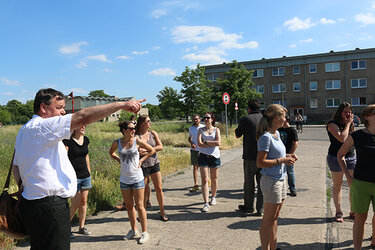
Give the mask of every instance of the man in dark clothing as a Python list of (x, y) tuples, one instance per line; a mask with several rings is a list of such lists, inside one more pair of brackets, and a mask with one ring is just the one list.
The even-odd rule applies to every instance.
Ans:
[(239, 210), (244, 212), (253, 213), (254, 211), (255, 186), (254, 177), (256, 177), (257, 187), (258, 185), (256, 207), (257, 213), (254, 215), (261, 216), (263, 212), (263, 197), (262, 192), (260, 188), (260, 181), (261, 177), (260, 168), (257, 168), (256, 162), (257, 152), (256, 132), (256, 128), (262, 116), (257, 100), (250, 100), (248, 104), (248, 115), (240, 120), (238, 127), (235, 131), (237, 139), (243, 135), (243, 156), (244, 162), (243, 166), (244, 172), (244, 205), (238, 205)]
[[(283, 127), (279, 128), (278, 130), (280, 134), (281, 139), (283, 142), (286, 148), (286, 153), (289, 154), (293, 154), (297, 148), (298, 144), (298, 139), (297, 130), (293, 127), (291, 127), (289, 123), (290, 122), (290, 118), (287, 114), (286, 120), (284, 123)], [(287, 169), (288, 180), (288, 184), (290, 192), (290, 195), (293, 197), (297, 196), (296, 191), (295, 184), (294, 165), (286, 165)]]

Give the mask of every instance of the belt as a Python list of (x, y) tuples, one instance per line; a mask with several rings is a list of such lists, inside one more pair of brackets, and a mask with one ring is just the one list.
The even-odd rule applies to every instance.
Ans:
[(199, 153), (207, 157), (208, 158), (215, 158), (215, 159), (217, 158), (211, 155), (208, 155), (203, 153)]
[(67, 201), (68, 198), (64, 198), (57, 196), (46, 196), (48, 197), (40, 198), (41, 199), (28, 200), (23, 197), (21, 198), (24, 200), (28, 202), (35, 203), (50, 202), (52, 203), (64, 201), (64, 202)]

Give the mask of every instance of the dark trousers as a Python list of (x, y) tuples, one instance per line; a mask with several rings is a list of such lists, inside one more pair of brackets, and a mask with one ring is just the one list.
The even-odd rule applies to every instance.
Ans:
[(55, 196), (51, 196), (35, 200), (27, 200), (22, 197), (20, 207), (24, 219), (26, 228), (30, 236), (30, 244), (32, 250), (36, 250), (43, 249), (47, 250), (54, 249), (65, 250), (70, 249), (70, 233), (71, 231), (69, 205), (67, 199)]
[(256, 179), (257, 187), (257, 191), (256, 210), (259, 212), (263, 212), (263, 195), (260, 186), (261, 172), (260, 174), (261, 169), (256, 167), (256, 161), (254, 160), (244, 160), (243, 168), (244, 170), (244, 204), (246, 208), (252, 209), (254, 208), (255, 190), (255, 185), (254, 176)]

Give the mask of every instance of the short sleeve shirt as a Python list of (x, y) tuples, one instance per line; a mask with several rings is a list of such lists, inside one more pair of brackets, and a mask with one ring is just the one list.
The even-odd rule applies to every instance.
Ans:
[(63, 141), (64, 145), (68, 147), (68, 157), (76, 173), (77, 178), (80, 179), (86, 178), (90, 176), (90, 172), (89, 172), (87, 164), (86, 157), (88, 154), (88, 146), (90, 142), (89, 138), (85, 136), (84, 137), (83, 143), (84, 144), (80, 145), (72, 138), (69, 140), (64, 139)]
[(13, 164), (18, 166), (23, 186), (24, 187), (22, 195), (25, 199), (30, 200), (38, 199), (50, 196), (58, 196), (64, 198), (72, 197), (76, 194), (77, 182), (75, 171), (68, 158), (67, 151), (62, 141), (64, 139), (69, 139), (71, 134), (70, 129), (72, 114), (67, 115), (45, 118), (35, 115), (21, 128), (17, 136), (15, 146), (15, 155)]
[(283, 128), (283, 127), (278, 129), (279, 133), (280, 133), (280, 137), (286, 148), (286, 153), (290, 153), (292, 146), (294, 141), (298, 141), (298, 137), (296, 129), (293, 127)]
[(205, 126), (201, 124), (200, 123), (197, 127), (195, 126), (194, 125), (189, 128), (189, 136), (191, 139), (192, 143), (196, 145), (198, 147), (195, 149), (191, 148), (191, 150), (198, 151), (199, 151), (198, 143), (197, 142), (198, 134), (198, 130), (203, 127)]
[[(281, 140), (280, 135), (278, 131), (276, 131), (277, 139), (271, 133), (267, 132), (260, 137), (257, 143), (258, 147), (258, 151), (264, 151), (268, 152), (266, 159), (273, 159), (282, 158), (286, 157), (286, 148)], [(272, 167), (262, 168), (261, 173), (262, 174), (277, 180), (282, 180), (286, 178), (286, 171), (285, 164), (283, 163)]]

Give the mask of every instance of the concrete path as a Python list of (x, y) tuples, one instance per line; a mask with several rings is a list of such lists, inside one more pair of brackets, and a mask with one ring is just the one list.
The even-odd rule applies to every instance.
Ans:
[[(125, 211), (106, 211), (94, 216), (87, 218), (87, 227), (93, 234), (89, 236), (76, 235), (71, 244), (72, 249), (158, 249), (260, 249), (259, 230), (261, 218), (239, 212), (237, 206), (243, 203), (242, 196), (243, 175), (242, 164), (242, 147), (229, 151), (222, 151), (222, 158), (223, 165), (219, 171), (219, 189), (217, 199), (217, 205), (211, 207), (209, 213), (201, 213), (202, 204), (202, 196), (200, 192), (189, 193), (192, 183), (192, 169), (188, 168), (164, 179), (163, 186), (165, 196), (166, 210), (170, 220), (166, 222), (160, 222), (155, 194), (153, 191), (151, 202), (153, 206), (148, 212), (148, 228), (151, 238), (146, 244), (142, 245), (137, 244), (137, 240), (124, 241), (123, 237), (131, 228)], [(314, 128), (318, 131), (308, 132), (307, 128), (301, 136), (297, 152), (299, 159), (295, 166), (296, 182), (298, 197), (292, 197), (288, 196), (282, 209), (278, 223), (278, 246), (282, 249), (352, 249), (352, 221), (347, 220), (343, 223), (335, 223), (331, 218), (334, 211), (332, 202), (327, 195), (327, 190), (330, 186), (330, 180), (327, 174), (325, 157), (328, 147), (328, 142), (324, 136), (322, 128)], [(348, 191), (346, 185), (343, 192), (343, 208), (345, 214), (349, 214)], [(371, 235), (371, 223), (366, 225), (365, 240)], [(29, 248), (28, 244), (24, 243), (15, 249)], [(371, 242), (365, 241), (363, 246), (368, 246)], [(73, 233), (79, 229), (74, 226)]]

